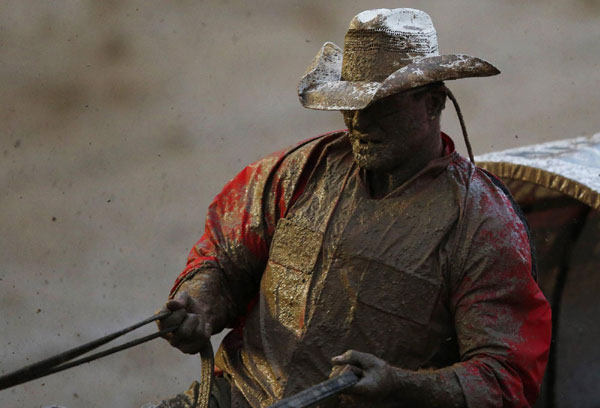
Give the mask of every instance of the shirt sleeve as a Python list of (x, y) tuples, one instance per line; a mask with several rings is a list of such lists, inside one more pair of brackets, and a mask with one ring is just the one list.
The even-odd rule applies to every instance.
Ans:
[(183, 287), (190, 283), (199, 284), (205, 293), (218, 292), (218, 300), (223, 310), (225, 326), (235, 326), (235, 319), (246, 313), (249, 304), (258, 292), (261, 276), (267, 262), (271, 239), (278, 220), (285, 215), (290, 204), (301, 191), (303, 187), (301, 181), (306, 159), (306, 148), (300, 148), (309, 142), (304, 142), (293, 148), (274, 153), (248, 166), (227, 183), (210, 205), (206, 217), (204, 234), (192, 248), (187, 259), (186, 267), (176, 280), (170, 294), (171, 298)]
[(491, 183), (476, 183), (471, 187), (470, 198), (465, 206), (465, 222), (459, 235), (457, 264), (453, 266), (455, 270), (455, 283), (450, 300), (453, 311), (461, 361), (452, 367), (458, 379), (469, 407), (529, 407), (533, 405), (538, 395), (548, 357), (551, 337), (551, 311), (547, 301), (532, 276), (532, 258), (526, 227), (515, 212), (508, 197)]

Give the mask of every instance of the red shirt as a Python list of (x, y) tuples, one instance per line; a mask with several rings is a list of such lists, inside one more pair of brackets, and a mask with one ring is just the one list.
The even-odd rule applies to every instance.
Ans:
[(551, 333), (550, 308), (532, 276), (531, 251), (526, 229), (505, 193), (493, 183), (492, 177), (456, 153), (452, 141), (443, 134), (446, 150), (443, 157), (433, 161), (410, 180), (381, 199), (370, 198), (361, 169), (356, 166), (345, 132), (336, 132), (305, 142), (252, 163), (229, 182), (210, 206), (204, 235), (191, 251), (186, 268), (177, 280), (171, 294), (188, 279), (216, 279), (223, 296), (227, 324), (236, 328), (226, 338), (218, 354), (218, 365), (232, 376), (234, 382), (253, 406), (266, 406), (328, 377), (331, 357), (351, 348), (372, 353), (393, 365), (409, 369), (432, 369), (445, 376), (457, 377), (469, 407), (530, 407), (536, 400), (547, 360)]

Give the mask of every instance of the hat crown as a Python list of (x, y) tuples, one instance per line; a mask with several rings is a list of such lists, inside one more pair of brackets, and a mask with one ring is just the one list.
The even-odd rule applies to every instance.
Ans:
[(435, 29), (429, 15), (425, 12), (420, 10), (408, 8), (399, 8), (395, 9), (377, 9), (364, 11), (355, 16), (350, 22), (349, 29), (371, 29), (385, 31), (412, 32), (419, 33), (417, 32), (429, 31), (435, 33)]
[(395, 71), (421, 58), (439, 55), (436, 31), (429, 15), (423, 11), (407, 8), (379, 9), (363, 11), (354, 17), (351, 21), (345, 39), (344, 52), (342, 68), (342, 80), (355, 81), (380, 82)]

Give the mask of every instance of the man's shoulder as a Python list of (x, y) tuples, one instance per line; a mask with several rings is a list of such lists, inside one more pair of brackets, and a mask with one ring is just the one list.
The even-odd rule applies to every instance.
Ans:
[(483, 220), (500, 225), (516, 220), (523, 222), (520, 211), (509, 190), (499, 178), (490, 172), (477, 166), (458, 154), (450, 167), (452, 176), (458, 185), (462, 201), (466, 211), (472, 217), (479, 217)]
[(347, 144), (346, 131), (334, 131), (301, 141), (293, 145), (267, 155), (247, 165), (225, 185), (224, 190), (244, 188), (248, 186), (266, 186), (269, 182), (281, 183), (292, 185), (297, 182), (316, 165), (317, 161), (328, 155), (322, 152), (327, 152), (329, 147), (341, 145), (343, 150)]
[(330, 132), (324, 133), (301, 141), (293, 145), (276, 152), (272, 155), (288, 158), (288, 157), (295, 158), (303, 156), (309, 156), (317, 150), (320, 151), (333, 144), (343, 143), (347, 132), (344, 130), (337, 130)]
[(275, 167), (282, 170), (289, 167), (296, 167), (307, 162), (309, 158), (326, 151), (328, 147), (338, 144), (345, 144), (346, 130), (337, 130), (306, 139), (292, 145), (271, 153), (251, 164), (247, 167)]
[(472, 257), (479, 253), (489, 257), (492, 252), (496, 256), (508, 257), (512, 260), (528, 264), (532, 274), (536, 275), (533, 259), (533, 251), (527, 222), (520, 208), (506, 187), (498, 177), (463, 158), (452, 167), (453, 176), (460, 188), (461, 212), (461, 219), (458, 227), (464, 249), (463, 255)]

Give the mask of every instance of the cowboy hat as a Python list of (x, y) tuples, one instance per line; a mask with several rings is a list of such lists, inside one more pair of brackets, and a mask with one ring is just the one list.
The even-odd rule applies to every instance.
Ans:
[(486, 61), (479, 58), (460, 54), (440, 55), (438, 51), (437, 35), (429, 15), (423, 11), (407, 8), (381, 9), (363, 11), (352, 19), (345, 38), (344, 51), (331, 42), (325, 43), (300, 81), (298, 90), (301, 103), (306, 108), (321, 110), (359, 110), (382, 98), (414, 88), (441, 81), (471, 77), (480, 77), (496, 75), (500, 73), (498, 69)]

